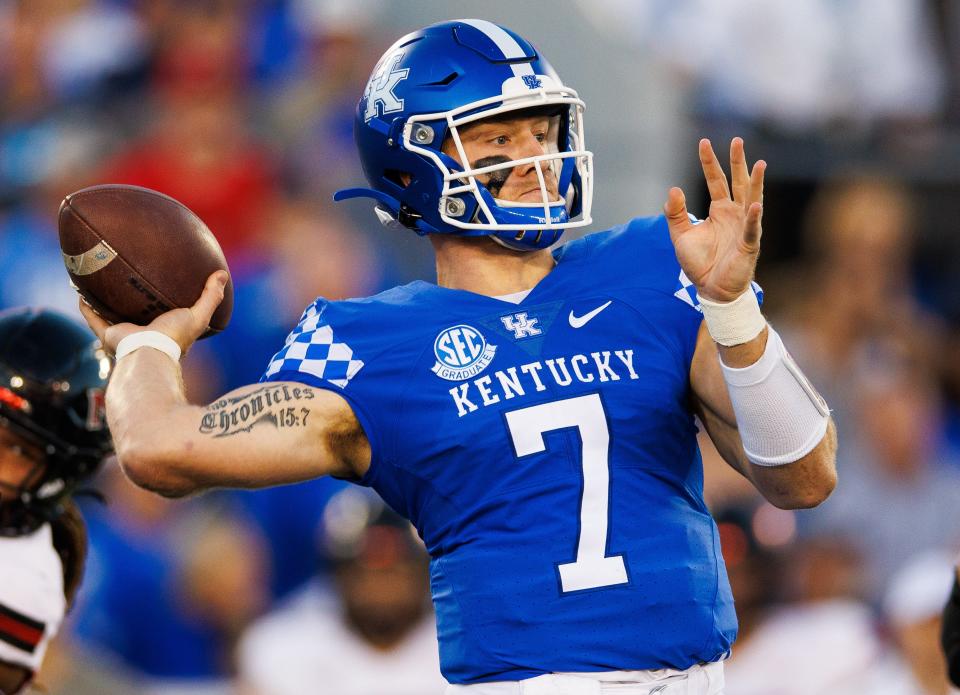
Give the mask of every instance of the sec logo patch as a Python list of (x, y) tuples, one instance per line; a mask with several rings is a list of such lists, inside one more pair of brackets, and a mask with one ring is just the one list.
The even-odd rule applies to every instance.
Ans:
[(467, 325), (458, 325), (443, 330), (437, 337), (434, 343), (434, 353), (437, 361), (432, 368), (433, 373), (442, 378), (453, 381), (460, 381), (476, 375), (483, 371), (493, 359), (496, 351), (496, 346), (488, 344), (485, 338), (477, 329)]

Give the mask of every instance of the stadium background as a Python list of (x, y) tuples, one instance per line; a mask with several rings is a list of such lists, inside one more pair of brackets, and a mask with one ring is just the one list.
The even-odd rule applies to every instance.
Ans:
[[(224, 333), (195, 347), (184, 364), (190, 399), (199, 402), (256, 379), (303, 309), (315, 296), (357, 296), (433, 274), (429, 245), (414, 236), (380, 228), (365, 201), (332, 206), (332, 190), (362, 181), (352, 145), (351, 113), (377, 56), (397, 37), (432, 21), (479, 14), (528, 35), (587, 102), (587, 145), (596, 155), (595, 230), (659, 210), (669, 185), (683, 185), (699, 214), (706, 215), (695, 143), (704, 134), (722, 151), (733, 134), (745, 136), (748, 156), (769, 161), (760, 281), (767, 293), (767, 312), (834, 409), (840, 432), (839, 489), (819, 510), (782, 512), (763, 503), (705, 447), (709, 503), (719, 519), (743, 632), (728, 670), (728, 693), (943, 692), (935, 643), (936, 614), (946, 598), (950, 564), (960, 546), (960, 178), (960, 5), (949, 0), (810, 0), (800, 3), (758, 0), (576, 0), (474, 3), (451, 0), (0, 0), (0, 307), (46, 304), (77, 315), (56, 240), (56, 206), (67, 191), (108, 180), (149, 186), (177, 197), (203, 217), (224, 245), (238, 293), (233, 325)], [(49, 658), (41, 680), (52, 693), (269, 693), (236, 673), (269, 674), (277, 653), (251, 648), (250, 625), (301, 596), (305, 586), (327, 597), (329, 614), (338, 615), (321, 546), (325, 503), (344, 486), (332, 479), (257, 493), (219, 493), (172, 502), (136, 490), (110, 465), (98, 482), (110, 504), (85, 504), (93, 548), (80, 604)], [(334, 669), (340, 645), (316, 639)], [(332, 692), (319, 677), (299, 692)], [(308, 653), (312, 635), (304, 629), (292, 637)], [(389, 682), (370, 693), (395, 693)]]

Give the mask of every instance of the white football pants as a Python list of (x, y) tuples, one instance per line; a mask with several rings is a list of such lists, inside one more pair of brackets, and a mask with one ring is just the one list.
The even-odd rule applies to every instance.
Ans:
[(696, 665), (684, 671), (668, 669), (648, 671), (626, 671), (568, 674), (549, 674), (521, 681), (501, 681), (468, 685), (449, 685), (445, 695), (722, 695), (724, 685), (723, 662), (715, 662), (710, 664)]

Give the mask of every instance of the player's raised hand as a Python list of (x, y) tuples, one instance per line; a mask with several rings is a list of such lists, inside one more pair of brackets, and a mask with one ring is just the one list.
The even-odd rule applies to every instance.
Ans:
[(157, 316), (148, 326), (141, 326), (131, 323), (110, 324), (101, 317), (81, 298), (79, 303), (81, 313), (108, 353), (114, 354), (118, 343), (125, 337), (138, 331), (151, 330), (159, 331), (167, 335), (177, 342), (184, 354), (195, 341), (208, 329), (212, 316), (224, 297), (224, 288), (229, 275), (224, 271), (216, 271), (210, 275), (200, 296), (192, 307), (174, 309)]
[(680, 265), (701, 296), (720, 302), (732, 301), (747, 290), (753, 277), (760, 247), (763, 188), (763, 181), (766, 164), (761, 159), (748, 171), (742, 138), (731, 140), (730, 159), (732, 194), (724, 173), (708, 139), (699, 142), (699, 155), (711, 199), (708, 218), (697, 224), (690, 222), (682, 189), (675, 187), (670, 189), (664, 209), (671, 237)]

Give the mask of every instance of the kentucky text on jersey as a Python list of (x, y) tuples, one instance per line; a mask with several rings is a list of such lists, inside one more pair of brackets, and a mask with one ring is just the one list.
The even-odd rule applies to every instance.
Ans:
[(640, 379), (633, 366), (633, 349), (593, 351), (588, 355), (581, 354), (525, 363), (517, 367), (511, 367), (454, 387), (449, 390), (460, 417), (484, 407), (525, 395), (529, 392), (542, 392), (547, 390), (544, 379), (562, 388), (569, 386), (575, 381), (584, 384), (621, 380), (621, 370), (625, 378)]

